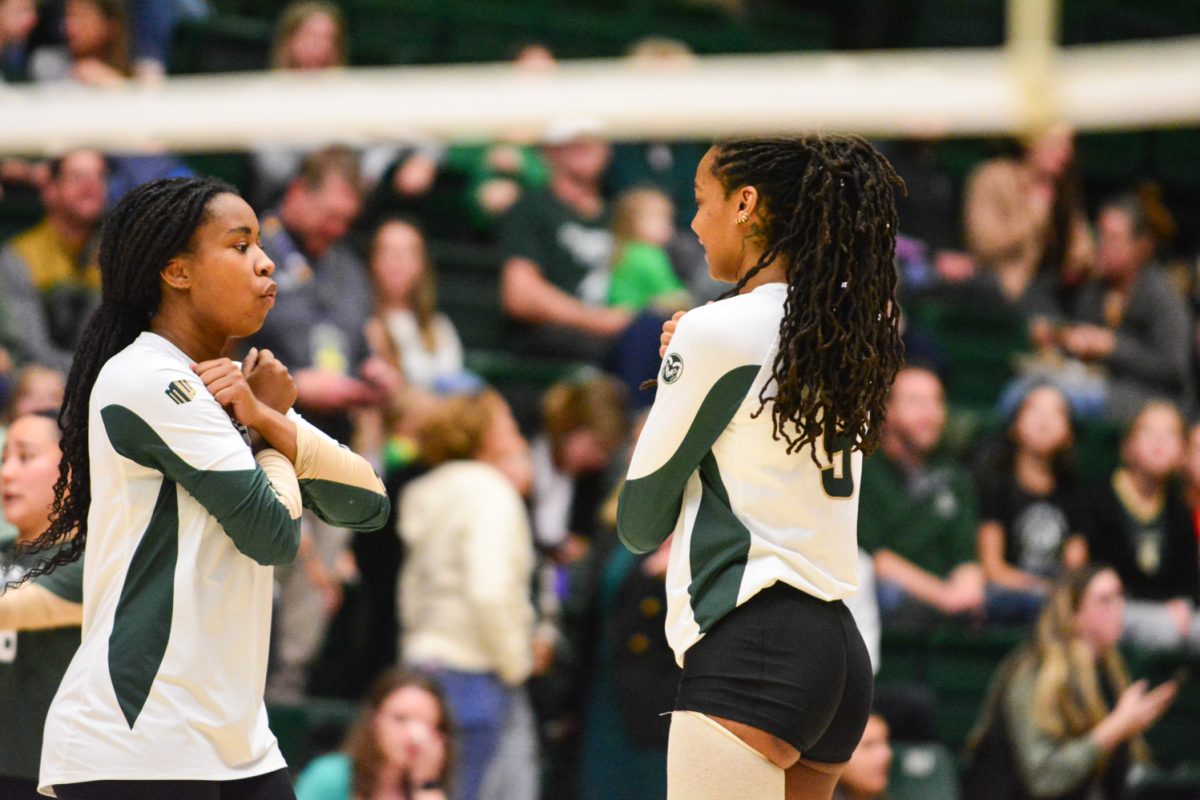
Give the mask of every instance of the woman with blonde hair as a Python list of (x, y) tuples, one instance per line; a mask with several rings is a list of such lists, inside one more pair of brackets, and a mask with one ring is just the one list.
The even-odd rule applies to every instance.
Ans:
[(1148, 758), (1141, 734), (1155, 723), (1171, 705), (1179, 688), (1176, 681), (1166, 682), (1151, 690), (1143, 679), (1132, 683), (1117, 647), (1123, 630), (1125, 599), (1120, 578), (1111, 567), (1093, 564), (1066, 573), (1056, 584), (1037, 623), (1033, 641), (1007, 661), (994, 682), (979, 723), (971, 737), (972, 763), (965, 778), (964, 795), (975, 800), (1037, 798), (1058, 798), (1062, 800), (1114, 800), (1121, 797), (1131, 763)]
[(456, 745), (460, 758), (455, 772), (456, 800), (472, 800), (479, 796), (485, 774), (495, 759), (511, 713), (524, 704), (524, 683), (534, 669), (533, 630), (534, 611), (529, 594), (533, 569), (532, 537), (522, 496), (531, 482), (528, 449), (502, 396), (488, 389), (480, 394), (446, 399), (429, 416), (417, 435), (421, 457), (432, 471), (410, 483), (401, 496), (398, 530), (407, 550), (398, 590), (402, 659), (411, 668), (434, 677), (442, 687), (458, 727)]

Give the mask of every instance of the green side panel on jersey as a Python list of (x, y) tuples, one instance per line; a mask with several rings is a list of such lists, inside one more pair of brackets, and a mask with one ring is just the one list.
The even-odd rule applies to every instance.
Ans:
[(118, 702), (131, 730), (144, 705), (167, 648), (173, 613), (173, 585), (178, 552), (178, 508), (176, 484), (164, 478), (149, 522), (132, 557), (114, 616), (113, 627), (109, 637), (108, 662), (110, 677)]
[(702, 402), (688, 430), (676, 451), (659, 469), (643, 477), (626, 482), (621, 492), (618, 510), (618, 533), (625, 545), (635, 552), (648, 552), (659, 546), (673, 531), (679, 515), (683, 492), (689, 478), (732, 419), (746, 396), (760, 369), (760, 365), (748, 365), (733, 369), (716, 381)]
[(726, 614), (735, 608), (750, 548), (751, 538), (749, 531), (734, 514), (716, 459), (710, 451), (700, 465), (702, 496), (692, 532), (689, 552), (692, 580), (688, 588), (694, 617), (701, 631), (705, 633)]
[(69, 602), (78, 603), (83, 603), (83, 580), (84, 558), (82, 554), (77, 559), (69, 564), (58, 567), (48, 575), (42, 576), (37, 579), (37, 585), (49, 591), (58, 597)]
[(301, 479), (299, 483), (304, 507), (310, 509), (326, 522), (334, 526), (361, 531), (372, 531), (381, 528), (386, 522), (391, 507), (387, 496), (372, 490), (321, 479)]
[(279, 500), (262, 469), (201, 471), (187, 463), (171, 449), (149, 424), (134, 412), (120, 405), (109, 405), (100, 410), (108, 439), (119, 454), (143, 466), (160, 471), (169, 479), (179, 484), (216, 518), (240, 552), (262, 565), (286, 565), (294, 560), (299, 544), (300, 520), (291, 518), (287, 509)]

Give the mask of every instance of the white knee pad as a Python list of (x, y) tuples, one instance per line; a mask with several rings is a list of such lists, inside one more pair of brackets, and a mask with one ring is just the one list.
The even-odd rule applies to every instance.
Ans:
[(785, 772), (722, 726), (699, 712), (677, 711), (672, 714), (668, 751), (668, 800), (783, 800), (785, 793)]

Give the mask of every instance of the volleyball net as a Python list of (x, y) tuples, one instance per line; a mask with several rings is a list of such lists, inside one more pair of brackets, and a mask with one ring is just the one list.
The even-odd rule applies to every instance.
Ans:
[(628, 59), (563, 63), (549, 72), (529, 73), (507, 64), (341, 70), (322, 74), (259, 73), (173, 77), (160, 86), (99, 89), (57, 85), (0, 86), (0, 154), (48, 155), (82, 145), (113, 151), (230, 151), (272, 144), (302, 145), (323, 142), (541, 140), (559, 124), (587, 120), (613, 140), (669, 140), (806, 130), (853, 132), (888, 138), (936, 138), (1024, 133), (1059, 120), (1084, 131), (1193, 125), (1200, 121), (1200, 37), (1060, 48), (1047, 36), (1011, 36), (1008, 47), (983, 49), (704, 57), (658, 62)]

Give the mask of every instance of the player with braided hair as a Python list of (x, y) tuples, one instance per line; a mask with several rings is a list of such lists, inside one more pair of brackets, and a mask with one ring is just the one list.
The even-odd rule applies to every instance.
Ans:
[(842, 600), (857, 589), (857, 491), (863, 455), (877, 447), (889, 387), (902, 361), (894, 257), (897, 220), (893, 193), (904, 185), (887, 161), (859, 136), (812, 136), (718, 141), (703, 158), (696, 175), (697, 212), (692, 226), (704, 246), (711, 276), (734, 285), (721, 299), (667, 324), (655, 402), (635, 450), (619, 506), (618, 527), (626, 546), (643, 553), (673, 537), (668, 573), (667, 635), (684, 670), (673, 715), (668, 760), (668, 793), (670, 800), (710, 800), (737, 797), (827, 800), (862, 733), (872, 702), (872, 670), (862, 638)]
[(365, 530), (378, 528), (389, 511), (385, 490), (367, 462), (341, 447), (290, 410), (296, 390), (287, 370), (268, 351), (251, 351), (243, 365), (222, 357), (231, 339), (256, 333), (275, 301), (274, 265), (260, 248), (258, 220), (234, 189), (214, 180), (167, 179), (134, 188), (114, 208), (104, 226), (99, 253), (102, 301), (84, 332), (69, 375), (61, 417), (63, 451), (49, 529), (30, 546), (45, 559), (24, 580), (50, 573), (82, 558), (83, 638), (51, 705), (44, 732), (39, 790), (62, 798), (293, 799), (285, 763), (268, 726), (263, 696), (272, 602), (272, 565), (290, 563), (298, 549), (300, 507), (309, 506), (334, 524)]

